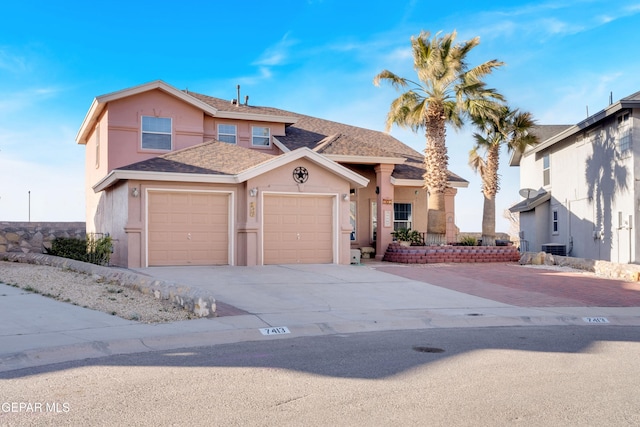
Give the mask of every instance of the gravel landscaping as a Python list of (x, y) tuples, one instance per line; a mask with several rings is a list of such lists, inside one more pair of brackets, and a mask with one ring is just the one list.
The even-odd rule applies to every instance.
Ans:
[(114, 282), (110, 282), (99, 276), (86, 274), (51, 266), (12, 262), (0, 261), (0, 283), (16, 287), (64, 302), (118, 316), (125, 319), (147, 323), (158, 323), (185, 320), (196, 318), (195, 314), (169, 301), (155, 298), (153, 294), (145, 294), (134, 289), (121, 286)]

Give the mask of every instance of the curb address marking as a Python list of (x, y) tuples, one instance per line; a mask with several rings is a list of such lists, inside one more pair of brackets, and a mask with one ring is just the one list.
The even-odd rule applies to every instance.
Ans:
[(262, 328), (260, 330), (261, 334), (266, 336), (273, 335), (285, 334), (289, 334), (290, 332), (288, 328), (284, 326), (280, 327), (278, 327)]
[(605, 317), (583, 317), (583, 321), (587, 323), (596, 324), (604, 324), (609, 323), (609, 320)]

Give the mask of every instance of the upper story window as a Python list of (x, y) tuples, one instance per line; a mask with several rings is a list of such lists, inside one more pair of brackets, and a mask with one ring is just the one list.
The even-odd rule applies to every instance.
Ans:
[(171, 150), (172, 146), (172, 119), (170, 118), (142, 116), (142, 149), (165, 150)]
[(254, 126), (252, 129), (252, 146), (270, 146), (270, 128), (266, 127), (258, 127)]
[(550, 164), (549, 153), (545, 153), (543, 156), (543, 186), (547, 186), (550, 185)]
[(617, 140), (618, 148), (620, 153), (625, 153), (631, 150), (631, 134), (630, 117), (629, 112), (626, 112), (621, 115), (617, 117)]
[(218, 124), (218, 140), (222, 142), (233, 143), (231, 144), (236, 144), (237, 138), (237, 126), (228, 124)]

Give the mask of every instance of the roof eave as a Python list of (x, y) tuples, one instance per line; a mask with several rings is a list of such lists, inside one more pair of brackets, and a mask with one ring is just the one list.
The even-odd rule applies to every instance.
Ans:
[(365, 156), (351, 155), (329, 154), (323, 154), (321, 155), (335, 162), (341, 163), (360, 164), (404, 164), (406, 161), (406, 159), (401, 157), (387, 157)]
[[(424, 187), (424, 180), (418, 179), (407, 179), (391, 177), (390, 181), (392, 185), (400, 187)], [(469, 182), (467, 181), (448, 181), (447, 184), (449, 187), (456, 188), (468, 188)]]
[(93, 191), (97, 193), (110, 187), (119, 181), (126, 180), (153, 181), (164, 181), (185, 182), (206, 183), (236, 184), (238, 181), (235, 175), (224, 175), (202, 174), (187, 173), (165, 172), (140, 171), (120, 170), (113, 170), (92, 187)]
[(289, 124), (294, 124), (298, 119), (292, 116), (282, 116), (266, 114), (258, 114), (252, 113), (217, 110), (215, 114), (215, 117), (227, 119), (236, 119), (253, 121), (260, 122), (271, 122)]

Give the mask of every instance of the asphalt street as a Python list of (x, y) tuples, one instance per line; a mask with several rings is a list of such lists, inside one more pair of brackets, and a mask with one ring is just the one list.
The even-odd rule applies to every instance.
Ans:
[[(342, 426), (411, 425), (456, 426), (484, 425), (571, 426), (602, 425), (615, 426), (640, 425), (640, 396), (637, 392), (637, 380), (640, 376), (640, 328), (636, 326), (592, 325), (566, 326), (433, 329), (371, 332), (238, 343), (98, 358), (0, 373), (3, 405), (0, 414), (0, 425), (281, 425)], [(37, 404), (52, 411), (33, 411)]]

